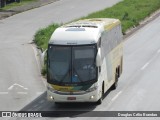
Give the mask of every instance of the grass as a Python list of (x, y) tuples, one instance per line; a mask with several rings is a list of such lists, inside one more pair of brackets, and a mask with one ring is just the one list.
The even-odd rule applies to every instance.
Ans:
[(57, 24), (53, 24), (45, 28), (41, 29), (38, 31), (36, 33), (34, 37), (34, 41), (38, 46), (39, 47), (43, 49), (43, 50), (47, 49), (47, 45), (49, 44), (47, 44), (54, 30), (58, 27), (60, 26)]
[(124, 34), (130, 27), (136, 26), (140, 24), (138, 23), (155, 11), (160, 8), (160, 0), (125, 0), (121, 2), (110, 8), (105, 9), (101, 11), (93, 13), (83, 18), (97, 18), (115, 18), (120, 19), (120, 20), (122, 23), (122, 30)]
[(31, 3), (31, 2), (38, 1), (36, 0), (21, 0), (21, 2), (20, 3), (14, 2), (6, 5), (5, 7), (1, 8), (0, 9), (1, 10), (8, 10), (13, 8), (16, 7), (20, 6)]
[[(140, 22), (141, 21), (150, 15), (155, 11), (159, 9), (160, 7), (160, 0), (123, 0), (123, 1), (118, 3), (112, 7), (108, 8), (105, 9), (88, 15), (88, 16), (82, 18), (80, 19), (95, 18), (115, 18), (120, 19), (120, 20), (122, 24), (122, 28), (123, 34), (129, 29), (135, 26), (138, 26)], [(34, 40), (37, 45), (38, 46), (44, 49), (47, 49), (47, 47), (49, 39), (56, 28), (60, 26), (56, 24), (52, 24), (46, 28), (39, 30), (35, 35)], [(43, 74), (45, 74), (46, 69), (43, 69)]]

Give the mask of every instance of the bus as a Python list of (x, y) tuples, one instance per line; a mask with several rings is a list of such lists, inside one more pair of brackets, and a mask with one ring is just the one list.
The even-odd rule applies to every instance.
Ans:
[(90, 19), (86, 19), (73, 22), (62, 26), (56, 29), (53, 33), (48, 44), (47, 57), (47, 99), (56, 103), (67, 102), (94, 102), (101, 105), (105, 92), (110, 89), (116, 89), (118, 80), (122, 73), (123, 57), (123, 37), (121, 27), (121, 23), (118, 19), (108, 18), (94, 18)]

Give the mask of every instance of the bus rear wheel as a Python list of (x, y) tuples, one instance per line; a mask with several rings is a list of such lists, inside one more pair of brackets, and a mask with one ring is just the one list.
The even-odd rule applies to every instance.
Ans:
[(112, 85), (111, 90), (115, 90), (117, 88), (118, 84), (119, 73), (117, 72), (116, 71), (115, 78), (115, 83)]

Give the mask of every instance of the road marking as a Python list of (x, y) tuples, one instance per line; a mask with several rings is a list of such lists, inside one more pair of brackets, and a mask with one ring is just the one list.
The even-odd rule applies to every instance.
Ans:
[(142, 70), (144, 70), (150, 63), (151, 62), (147, 62), (141, 69)]
[(28, 90), (28, 88), (26, 88), (23, 86), (19, 84), (16, 83), (12, 85), (8, 88), (8, 90), (12, 90), (14, 88), (12, 87), (18, 86), (26, 90)]
[[(153, 56), (151, 60), (150, 58), (150, 61), (145, 64), (141, 69), (142, 70), (143, 70), (154, 60), (157, 55), (157, 53), (154, 57)], [(159, 53), (160, 53), (160, 49), (156, 52)]]
[(29, 94), (26, 92), (17, 92), (17, 94)]
[(113, 101), (118, 98), (118, 96), (123, 92), (121, 91), (117, 93), (112, 99), (112, 101)]
[(9, 90), (11, 90), (14, 86), (15, 85), (11, 85), (8, 89)]
[(8, 92), (0, 92), (1, 95), (8, 94)]

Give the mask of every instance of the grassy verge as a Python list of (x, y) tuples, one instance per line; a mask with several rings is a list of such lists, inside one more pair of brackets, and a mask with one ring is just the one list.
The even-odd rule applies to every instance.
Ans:
[(140, 25), (139, 24), (140, 20), (141, 21), (155, 11), (160, 8), (160, 0), (129, 0), (125, 0), (121, 2), (110, 8), (108, 8), (104, 10), (97, 12), (91, 14), (84, 18), (96, 18), (94, 17), (101, 18), (116, 18), (121, 20), (122, 24), (122, 29), (123, 33), (127, 32), (125, 31), (134, 26)]
[[(112, 7), (110, 8), (105, 9), (88, 15), (88, 16), (82, 18), (80, 19), (93, 18), (116, 18), (121, 20), (122, 24), (122, 30), (124, 34), (130, 28), (135, 27), (133, 26), (138, 26), (140, 21), (141, 21), (155, 11), (160, 8), (160, 0), (125, 0), (121, 2), (120, 2)], [(54, 31), (59, 25), (57, 25), (53, 24), (48, 27), (38, 31), (35, 36), (34, 40), (37, 45), (38, 46), (44, 49), (48, 48), (47, 47), (48, 42), (51, 35)], [(45, 73), (44, 71), (46, 70), (43, 70), (44, 74)]]
[(47, 45), (50, 38), (54, 30), (58, 27), (60, 26), (57, 24), (51, 24), (53, 25), (49, 25), (48, 27), (41, 29), (38, 31), (36, 33), (34, 37), (34, 41), (37, 45), (39, 47), (43, 49), (43, 50), (47, 49)]
[(14, 2), (6, 5), (5, 7), (1, 8), (0, 9), (1, 10), (8, 10), (12, 8), (20, 6), (31, 3), (31, 2), (38, 1), (36, 0), (21, 0), (21, 2), (20, 3)]

